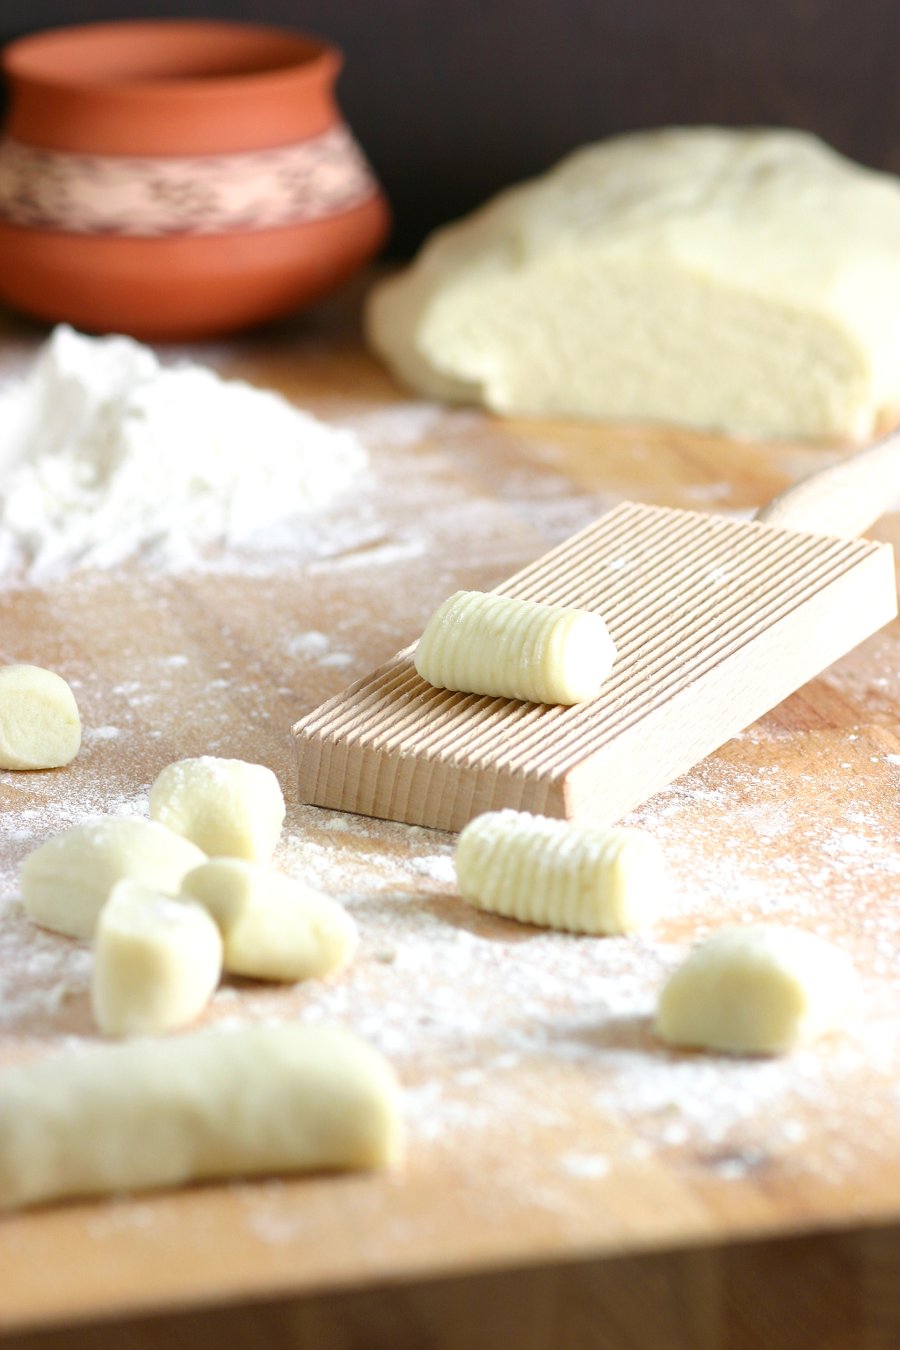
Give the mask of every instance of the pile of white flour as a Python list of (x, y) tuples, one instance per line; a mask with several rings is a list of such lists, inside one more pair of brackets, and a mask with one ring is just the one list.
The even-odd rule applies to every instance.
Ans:
[(224, 381), (211, 370), (193, 363), (165, 369), (150, 349), (124, 337), (87, 338), (62, 325), (54, 330), (27, 376), (0, 391), (0, 571), (38, 583), (83, 568), (111, 568), (131, 558), (168, 570), (190, 569), (212, 545), (264, 548), (270, 528), (327, 504), (366, 469), (367, 453), (352, 432), (329, 427), (277, 395), (239, 381)]

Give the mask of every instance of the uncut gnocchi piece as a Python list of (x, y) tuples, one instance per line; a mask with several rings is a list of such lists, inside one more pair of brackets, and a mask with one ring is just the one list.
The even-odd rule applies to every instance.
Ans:
[(265, 766), (236, 759), (203, 756), (174, 762), (161, 771), (150, 790), (149, 805), (151, 819), (188, 838), (209, 855), (237, 857), (265, 863), (270, 860), (280, 835), (285, 815), (285, 802), (275, 774)]
[(182, 894), (204, 905), (220, 928), (224, 944), (224, 966), (229, 972), (260, 979), (293, 981), (324, 976), (347, 965), (357, 945), (357, 931), (352, 917), (338, 902), (297, 881), (263, 867), (240, 859), (216, 858), (189, 872), (182, 882)]
[(0, 1208), (11, 1208), (55, 1198), (178, 1185), (194, 1179), (320, 1169), (381, 1168), (400, 1160), (403, 1138), (399, 1086), (390, 1065), (373, 1049), (342, 1028), (283, 1024), (230, 1030), (206, 1029), (174, 1037), (109, 1044), (74, 1055), (59, 1055), (0, 1072)]
[(34, 665), (15, 664), (0, 667), (0, 769), (21, 770), (40, 770), (66, 766), (77, 756), (81, 743), (81, 721), (74, 694), (66, 681), (54, 672)]
[(663, 854), (653, 837), (639, 830), (620, 828), (603, 830), (507, 809), (478, 816), (460, 832), (455, 860), (460, 895), (475, 906), (527, 923), (579, 933), (615, 935), (627, 933), (651, 921), (660, 909), (667, 886)]
[(128, 877), (168, 894), (178, 893), (183, 875), (206, 860), (203, 851), (183, 837), (154, 822), (125, 816), (101, 818), (81, 824), (53, 837), (27, 856), (21, 868), (21, 892), (27, 915), (38, 925), (81, 939), (92, 937), (99, 913), (116, 883)]
[(574, 705), (595, 697), (612, 668), (617, 652), (601, 615), (589, 611), (481, 592), (459, 591), (448, 598), (431, 617), (417, 645), (413, 659), (418, 675), (437, 688), (551, 704)]
[(818, 935), (773, 923), (723, 928), (694, 949), (670, 977), (661, 992), (655, 1027), (662, 1039), (674, 1045), (743, 1054), (778, 1054), (844, 1027), (858, 1010), (860, 995), (858, 977), (847, 954)]
[(131, 1036), (162, 1033), (189, 1024), (205, 1009), (217, 986), (222, 972), (223, 944), (217, 924), (202, 905), (171, 898), (127, 878), (115, 885), (97, 921), (91, 992), (92, 1008), (97, 1025), (106, 1035)]

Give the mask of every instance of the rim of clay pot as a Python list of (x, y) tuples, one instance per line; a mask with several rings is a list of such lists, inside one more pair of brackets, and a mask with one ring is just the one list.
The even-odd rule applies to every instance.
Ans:
[(214, 20), (140, 19), (72, 25), (30, 34), (9, 43), (0, 55), (0, 65), (8, 78), (51, 89), (140, 96), (166, 94), (206, 96), (231, 90), (251, 95), (288, 80), (296, 87), (298, 80), (320, 82), (324, 76), (334, 76), (343, 60), (337, 47), (315, 36), (273, 26)]

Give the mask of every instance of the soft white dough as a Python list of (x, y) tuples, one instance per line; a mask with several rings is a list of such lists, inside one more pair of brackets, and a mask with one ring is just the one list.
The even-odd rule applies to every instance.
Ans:
[(843, 1029), (858, 1009), (860, 993), (858, 979), (848, 954), (816, 934), (776, 924), (753, 924), (719, 930), (693, 950), (667, 981), (660, 996), (655, 1027), (662, 1039), (672, 1044), (742, 1054), (777, 1054), (811, 1041), (824, 1034)]
[(190, 1023), (205, 1009), (217, 986), (222, 972), (223, 944), (217, 924), (202, 905), (171, 898), (128, 878), (117, 883), (100, 913), (95, 932), (91, 995), (94, 1017), (100, 1029), (109, 1036), (133, 1036), (167, 1032)]
[(506, 190), (469, 216), (435, 233), (408, 267), (372, 290), (365, 315), (369, 342), (401, 379), (424, 396), (483, 404), (497, 412), (661, 421), (761, 436), (866, 438), (900, 414), (900, 179), (856, 165), (811, 135), (790, 129), (675, 128), (626, 134), (579, 149), (543, 176)]
[(346, 966), (357, 945), (357, 928), (348, 912), (335, 900), (294, 879), (241, 859), (215, 858), (188, 873), (182, 881), (182, 893), (205, 906), (221, 930), (224, 946), (224, 966), (229, 972), (260, 979), (294, 981), (324, 976)]
[(663, 908), (668, 889), (663, 853), (654, 838), (644, 831), (622, 828), (602, 829), (506, 809), (476, 816), (460, 833), (454, 858), (460, 896), (477, 907), (531, 924), (586, 934), (624, 934), (649, 923)]
[(73, 937), (91, 938), (100, 911), (116, 883), (127, 877), (168, 894), (178, 893), (183, 875), (206, 859), (202, 849), (157, 823), (138, 818), (109, 816), (86, 822), (51, 838), (25, 858), (21, 871), (21, 893), (27, 914), (35, 923)]
[(56, 1198), (178, 1185), (200, 1178), (312, 1170), (383, 1167), (399, 1160), (403, 1135), (398, 1084), (391, 1068), (379, 1053), (342, 1028), (285, 1024), (228, 1030), (206, 1029), (173, 1037), (108, 1044), (76, 1054), (61, 1054), (0, 1072), (0, 1209)]
[(612, 668), (617, 651), (600, 614), (581, 609), (473, 591), (458, 591), (443, 602), (431, 617), (415, 649), (414, 662), (418, 675), (436, 687), (497, 697), (506, 697), (551, 704), (574, 705), (595, 697)]
[(176, 761), (161, 771), (150, 790), (149, 805), (151, 818), (191, 840), (209, 855), (238, 857), (266, 863), (272, 855), (279, 838), (285, 815), (285, 803), (276, 775), (265, 766), (236, 759), (203, 756)]
[(23, 664), (0, 666), (0, 769), (23, 770), (40, 770), (66, 766), (76, 757), (81, 743), (81, 721), (75, 697), (68, 683), (56, 673), (38, 666)]

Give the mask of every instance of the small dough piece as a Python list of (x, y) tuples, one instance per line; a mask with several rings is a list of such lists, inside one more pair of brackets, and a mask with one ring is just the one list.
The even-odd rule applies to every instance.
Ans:
[(614, 935), (627, 933), (651, 921), (659, 911), (668, 888), (662, 851), (652, 836), (636, 829), (616, 828), (603, 830), (507, 809), (478, 816), (460, 832), (455, 859), (460, 896), (477, 907), (528, 923), (577, 933)]
[(470, 215), (434, 233), (410, 265), (371, 290), (365, 324), (370, 345), (407, 384), (427, 397), (482, 404), (498, 413), (654, 421), (758, 436), (867, 439), (900, 414), (900, 179), (853, 163), (810, 134), (788, 129), (740, 129), (709, 126), (634, 132), (577, 149), (547, 173), (499, 194)]
[(0, 1208), (11, 1208), (49, 1199), (178, 1185), (194, 1179), (323, 1169), (376, 1168), (397, 1162), (403, 1145), (399, 1087), (393, 1072), (381, 1055), (350, 1033), (339, 1028), (285, 1024), (229, 1030), (205, 1029), (169, 1038), (109, 1044), (77, 1054), (58, 1055), (0, 1072)]
[(189, 872), (182, 881), (182, 894), (206, 906), (223, 934), (225, 969), (232, 973), (259, 979), (294, 981), (323, 976), (346, 966), (357, 946), (357, 928), (348, 912), (335, 900), (294, 879), (241, 859), (216, 858)]
[(845, 1026), (859, 1006), (859, 983), (848, 954), (814, 933), (775, 924), (758, 924), (721, 929), (695, 948), (669, 978), (660, 997), (655, 1028), (662, 1039), (672, 1044), (740, 1054), (778, 1054)]
[(159, 824), (136, 817), (102, 817), (74, 827), (51, 838), (25, 858), (21, 871), (21, 892), (27, 914), (37, 924), (76, 938), (91, 938), (99, 914), (115, 884), (126, 877), (168, 894), (177, 894), (184, 874), (206, 860), (201, 849)]
[(236, 759), (203, 756), (176, 761), (161, 771), (150, 790), (149, 805), (151, 818), (191, 840), (210, 856), (232, 856), (260, 862), (269, 862), (280, 835), (285, 815), (285, 802), (275, 774), (268, 767)]
[(413, 659), (419, 676), (438, 688), (552, 704), (573, 705), (595, 698), (612, 667), (617, 652), (602, 617), (594, 612), (481, 592), (459, 591), (449, 597), (431, 617), (417, 645)]
[(190, 1023), (203, 1011), (217, 987), (222, 971), (223, 943), (217, 924), (202, 905), (174, 899), (131, 879), (117, 882), (100, 914), (96, 928), (91, 998), (96, 1023), (107, 1036), (133, 1036), (167, 1032)]
[(0, 666), (0, 769), (23, 770), (42, 770), (68, 765), (77, 755), (81, 742), (81, 722), (74, 694), (65, 680), (57, 674), (41, 667), (24, 664)]

